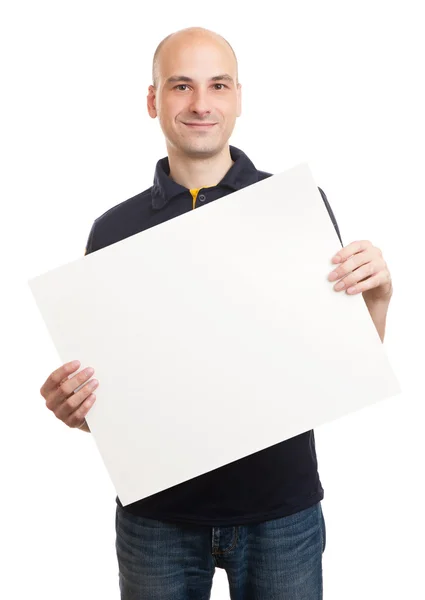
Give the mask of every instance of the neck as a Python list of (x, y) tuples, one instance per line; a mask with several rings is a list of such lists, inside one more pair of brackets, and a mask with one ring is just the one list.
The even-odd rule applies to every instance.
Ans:
[(227, 144), (219, 153), (213, 156), (205, 157), (189, 157), (172, 147), (168, 147), (168, 157), (170, 168), (169, 176), (177, 183), (189, 189), (195, 189), (214, 186), (218, 184), (233, 165), (233, 161), (230, 154), (230, 150)]

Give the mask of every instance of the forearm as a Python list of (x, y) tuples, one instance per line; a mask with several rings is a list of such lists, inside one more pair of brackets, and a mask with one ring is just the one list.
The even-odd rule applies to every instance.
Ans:
[(365, 302), (368, 309), (373, 322), (378, 333), (380, 337), (382, 343), (384, 342), (386, 323), (387, 316), (390, 299), (386, 300), (372, 301), (374, 302), (369, 301), (369, 303), (365, 298)]
[(80, 427), (77, 429), (81, 429), (79, 430), (83, 431), (90, 433), (91, 432), (86, 421), (84, 421), (84, 424)]

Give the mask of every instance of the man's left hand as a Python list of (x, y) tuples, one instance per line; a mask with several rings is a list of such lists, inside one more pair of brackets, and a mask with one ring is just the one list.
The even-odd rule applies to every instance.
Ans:
[(376, 302), (390, 299), (392, 294), (392, 283), (391, 276), (380, 249), (367, 240), (353, 242), (341, 249), (332, 259), (332, 263), (340, 263), (338, 267), (328, 275), (328, 280), (337, 282), (334, 287), (335, 291), (340, 291), (344, 290), (350, 295), (362, 292), (363, 296), (366, 301)]

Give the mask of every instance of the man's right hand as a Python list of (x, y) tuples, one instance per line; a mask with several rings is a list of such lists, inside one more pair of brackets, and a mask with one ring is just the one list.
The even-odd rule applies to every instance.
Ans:
[[(80, 361), (72, 361), (65, 364), (50, 374), (40, 389), (40, 393), (46, 401), (47, 408), (53, 412), (56, 417), (72, 428), (81, 428), (85, 423), (85, 417), (93, 404), (96, 398), (93, 392), (97, 387), (99, 383), (95, 378), (88, 382), (95, 369), (88, 368), (71, 377), (69, 376), (76, 372), (80, 366)], [(84, 384), (85, 384), (78, 392), (74, 393), (75, 389)]]

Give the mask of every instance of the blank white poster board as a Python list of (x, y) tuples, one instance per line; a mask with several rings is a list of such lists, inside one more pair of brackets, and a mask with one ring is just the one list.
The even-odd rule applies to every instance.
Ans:
[(95, 402), (86, 419), (110, 477), (124, 506), (401, 392), (399, 385), (361, 294), (353, 296), (335, 292), (327, 277), (332, 268), (331, 258), (342, 247), (307, 163), (302, 164), (211, 203), (29, 280), (29, 284), (62, 363), (78, 358), (82, 369), (91, 365), (100, 384)]

